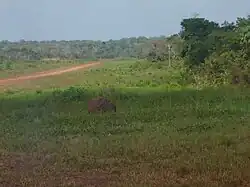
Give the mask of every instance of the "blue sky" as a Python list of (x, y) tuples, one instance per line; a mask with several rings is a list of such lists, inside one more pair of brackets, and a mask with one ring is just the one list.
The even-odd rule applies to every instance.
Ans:
[(0, 0), (0, 21), (1, 25), (0, 36), (0, 40), (18, 40), (22, 39), (29, 40), (62, 40), (89, 39), (98, 40), (119, 39), (124, 37), (137, 36), (149, 36), (170, 35), (179, 32), (180, 28), (180, 21), (184, 18), (191, 16), (197, 12), (203, 17), (220, 22), (226, 20), (233, 21), (238, 17), (243, 17), (250, 14), (250, 1), (248, 0), (154, 0)]

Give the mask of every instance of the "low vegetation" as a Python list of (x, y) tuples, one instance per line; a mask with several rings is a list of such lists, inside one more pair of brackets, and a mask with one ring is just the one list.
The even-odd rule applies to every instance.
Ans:
[[(154, 72), (157, 76), (161, 76), (161, 72), (166, 71), (167, 65), (154, 65), (126, 62), (115, 66), (114, 61), (112, 65), (108, 64), (101, 69), (93, 69), (88, 71), (82, 80), (82, 86), (72, 87), (55, 90), (38, 90), (28, 93), (12, 92), (2, 93), (1, 100), (1, 137), (0, 146), (2, 150), (3, 158), (8, 157), (10, 153), (26, 153), (10, 159), (18, 159), (29, 168), (35, 168), (37, 172), (33, 175), (28, 174), (29, 170), (24, 167), (21, 175), (22, 181), (26, 186), (38, 183), (42, 175), (48, 178), (42, 182), (52, 185), (71, 183), (78, 181), (81, 185), (91, 184), (89, 177), (77, 179), (83, 175), (90, 175), (98, 183), (105, 185), (160, 185), (164, 184), (173, 185), (181, 184), (192, 186), (216, 186), (248, 183), (249, 152), (247, 148), (249, 136), (246, 130), (250, 119), (248, 101), (248, 89), (240, 90), (232, 88), (208, 89), (200, 91), (192, 89), (182, 89), (171, 75), (165, 74), (164, 80), (158, 84), (154, 83), (152, 75), (146, 72)], [(117, 113), (93, 114), (88, 114), (87, 107), (87, 100), (97, 96), (104, 96), (115, 102), (117, 106)], [(132, 79), (131, 72), (143, 73), (144, 78)], [(107, 86), (104, 77), (111, 73), (115, 75)], [(55, 171), (68, 176), (67, 180), (60, 181)], [(173, 80), (172, 88), (163, 86), (165, 81), (169, 79)], [(125, 76), (126, 83), (115, 81), (115, 77)], [(92, 80), (93, 77), (99, 78), (99, 84)], [(25, 161), (30, 158), (34, 159), (32, 163)], [(7, 177), (10, 169), (2, 174)], [(67, 168), (71, 169), (71, 174), (67, 174)], [(141, 79), (149, 81), (141, 84)], [(99, 173), (93, 172), (98, 169)], [(131, 88), (126, 87), (131, 84)], [(106, 67), (110, 68), (109, 72)]]
[[(181, 75), (182, 70), (176, 70), (174, 67), (170, 69), (168, 68), (168, 64), (165, 62), (154, 64), (149, 62), (141, 61), (128, 60), (124, 61), (117, 61), (109, 62), (111, 61), (104, 62), (102, 66), (95, 67), (81, 71), (76, 71), (51, 77), (45, 77), (41, 79), (27, 81), (20, 84), (19, 82), (8, 85), (4, 85), (0, 86), (1, 90), (7, 92), (28, 92), (32, 90), (35, 91), (58, 88), (66, 88), (73, 85), (77, 86), (81, 86), (87, 89), (89, 88), (112, 87), (165, 87), (174, 86), (179, 87), (182, 80)], [(167, 70), (170, 73), (166, 73)]]
[[(248, 37), (249, 18), (238, 19), (236, 23), (225, 23), (223, 27), (211, 21), (200, 18), (183, 19), (182, 30), (179, 37), (183, 44), (180, 56), (171, 57), (171, 66), (166, 62), (165, 51), (153, 47), (146, 60), (126, 60), (106, 62), (101, 66), (82, 71), (75, 72), (9, 85), (3, 85), (0, 96), (1, 108), (0, 119), (0, 160), (1, 172), (0, 183), (6, 186), (13, 186), (17, 184), (24, 186), (91, 186), (204, 186), (212, 187), (231, 186), (248, 186), (250, 182), (249, 165), (250, 167), (249, 132), (250, 111), (249, 89), (246, 81), (241, 84), (230, 84), (234, 77), (234, 69), (243, 77), (247, 74), (249, 60)], [(87, 108), (88, 100), (102, 95), (117, 105), (117, 112), (95, 113), (89, 114)]]

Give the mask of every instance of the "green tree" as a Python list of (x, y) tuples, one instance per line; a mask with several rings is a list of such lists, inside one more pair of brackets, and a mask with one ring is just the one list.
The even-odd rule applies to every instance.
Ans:
[(185, 61), (188, 66), (197, 66), (200, 64), (205, 62), (205, 58), (206, 58), (210, 55), (211, 45), (207, 46), (208, 42), (207, 43), (208, 37), (214, 30), (220, 29), (219, 24), (212, 21), (207, 20), (204, 18), (190, 18), (188, 19), (183, 19), (181, 23), (181, 25), (182, 29), (180, 33), (180, 37), (184, 40), (183, 47), (183, 48), (181, 52), (181, 57), (185, 58)]

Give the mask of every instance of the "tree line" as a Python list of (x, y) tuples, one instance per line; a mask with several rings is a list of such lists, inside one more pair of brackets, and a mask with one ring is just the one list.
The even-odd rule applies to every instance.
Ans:
[[(84, 40), (66, 41), (26, 41), (22, 40), (18, 42), (0, 41), (0, 60), (38, 60), (55, 58), (58, 59), (95, 59), (126, 58), (146, 58), (152, 49), (156, 46), (160, 46), (160, 44), (167, 42), (168, 38), (164, 36), (156, 37), (151, 37), (149, 38), (141, 36), (142, 37), (137, 37), (123, 38), (119, 40), (99, 41)], [(173, 41), (177, 43), (172, 44), (176, 46), (178, 45), (178, 38), (173, 36)], [(178, 50), (178, 48), (175, 49)]]
[(248, 77), (250, 70), (250, 16), (238, 18), (233, 22), (224, 21), (222, 24), (200, 17), (193, 17), (181, 20), (181, 28), (180, 32), (168, 37), (164, 36), (156, 37), (136, 37), (124, 38), (119, 40), (99, 41), (84, 40), (66, 41), (26, 41), (22, 40), (18, 42), (0, 41), (0, 62), (18, 60), (27, 60), (58, 59), (91, 59), (132, 58), (147, 59), (153, 62), (164, 61), (168, 58), (169, 50), (173, 51), (176, 58), (181, 59), (184, 63), (185, 67), (187, 71), (186, 75), (190, 78), (200, 75), (208, 80), (213, 80), (218, 82), (222, 82), (229, 77), (235, 82), (242, 80), (250, 83), (250, 77)]

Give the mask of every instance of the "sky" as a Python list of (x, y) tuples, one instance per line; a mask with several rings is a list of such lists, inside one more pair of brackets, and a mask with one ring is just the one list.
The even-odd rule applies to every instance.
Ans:
[(126, 37), (149, 36), (171, 35), (180, 32), (180, 23), (182, 19), (190, 17), (197, 13), (202, 17), (222, 23), (224, 20), (231, 21), (235, 21), (237, 17), (244, 17), (250, 14), (250, 1), (248, 0), (154, 0), (0, 0), (0, 40), (18, 41), (22, 39), (27, 40), (100, 40), (118, 39)]

